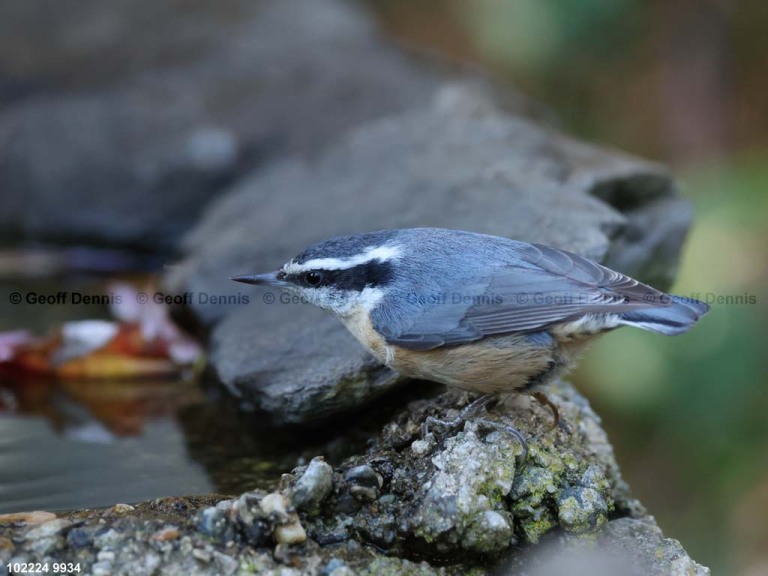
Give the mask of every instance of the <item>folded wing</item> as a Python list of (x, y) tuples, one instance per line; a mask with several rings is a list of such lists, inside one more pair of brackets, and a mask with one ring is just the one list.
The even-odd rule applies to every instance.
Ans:
[(532, 332), (589, 314), (608, 313), (620, 314), (638, 310), (668, 306), (670, 301), (666, 294), (578, 255), (540, 245), (527, 245), (515, 255), (514, 263), (501, 263), (497, 266), (483, 268), (487, 276), (467, 285), (449, 287), (459, 298), (450, 298), (422, 308), (396, 332), (378, 327), (374, 317), (374, 327), (382, 333), (388, 343), (416, 350), (423, 350), (475, 341), (486, 336), (515, 332)]

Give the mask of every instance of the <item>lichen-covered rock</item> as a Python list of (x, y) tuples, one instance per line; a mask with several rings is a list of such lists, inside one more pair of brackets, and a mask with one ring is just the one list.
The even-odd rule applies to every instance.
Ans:
[[(640, 509), (629, 497), (599, 423), (597, 416), (573, 389), (564, 385), (553, 388), (549, 395), (559, 407), (564, 425), (550, 432), (551, 414), (535, 403), (513, 399), (509, 406), (497, 407), (489, 414), (466, 423), (458, 432), (420, 437), (420, 425), (428, 415), (446, 419), (456, 416), (460, 394), (448, 393), (434, 400), (415, 402), (389, 426), (368, 455), (354, 458), (336, 469), (332, 494), (322, 503), (320, 517), (307, 519), (308, 536), (321, 543), (337, 542), (353, 538), (400, 555), (422, 555), (447, 562), (500, 556), (514, 543), (518, 547), (536, 543), (543, 535), (557, 528), (569, 535), (597, 534), (615, 512)], [(514, 436), (504, 431), (504, 426), (520, 426), (529, 442), (529, 459), (520, 463), (521, 446)], [(294, 476), (285, 476), (282, 483), (287, 490), (301, 480), (301, 470)], [(364, 486), (372, 492), (361, 499), (358, 489)]]
[[(254, 491), (233, 499), (167, 499), (128, 508), (78, 512), (34, 525), (0, 524), (0, 560), (79, 562), (85, 574), (257, 574), (331, 576), (400, 574), (424, 576), (502, 573), (538, 576), (610, 576), (618, 569), (627, 576), (705, 576), (709, 572), (689, 558), (678, 542), (666, 538), (628, 493), (596, 415), (570, 385), (560, 384), (549, 389), (549, 397), (558, 405), (564, 425), (550, 431), (551, 414), (536, 403), (516, 397), (454, 430), (434, 431), (421, 440), (420, 429), (427, 416), (451, 419), (461, 406), (461, 394), (447, 393), (435, 399), (415, 401), (385, 426), (368, 451), (332, 467), (319, 458), (284, 475), (272, 492)], [(521, 445), (504, 427), (515, 425), (528, 440), (530, 458), (520, 461)]]
[(693, 561), (685, 552), (679, 542), (664, 537), (652, 518), (623, 518), (610, 521), (596, 538), (587, 540), (571, 536), (553, 538), (541, 545), (510, 556), (497, 571), (504, 574), (525, 574), (529, 576), (613, 576), (620, 574), (624, 576), (710, 576), (710, 570)]
[(580, 476), (574, 471), (582, 469), (571, 459), (567, 464), (550, 454), (542, 454), (537, 450), (531, 459), (545, 463), (545, 467), (533, 465), (525, 468), (517, 478), (510, 496), (513, 510), (521, 521), (520, 525), (528, 541), (535, 542), (545, 533), (558, 524), (568, 532), (585, 533), (597, 531), (603, 526), (614, 507), (613, 497), (605, 497), (610, 494), (610, 484), (602, 468), (594, 464), (589, 465)]
[[(455, 415), (460, 394), (448, 393), (434, 400), (417, 401), (388, 426), (368, 454), (353, 458), (333, 471), (333, 487), (314, 512), (303, 517), (309, 539), (325, 545), (355, 540), (401, 556), (419, 555), (450, 563), (460, 559), (478, 564), (485, 558), (499, 557), (514, 544), (520, 546), (534, 543), (545, 533), (557, 528), (574, 535), (598, 532), (615, 507), (614, 502), (625, 497), (626, 489), (608, 452), (595, 450), (586, 431), (599, 426), (599, 419), (570, 387), (563, 386), (552, 389), (551, 397), (558, 405), (565, 425), (550, 432), (551, 415), (533, 402), (514, 402), (511, 406), (498, 408), (476, 420), (467, 421), (458, 432), (419, 437), (421, 424), (427, 416), (449, 419)], [(288, 494), (303, 493), (310, 467), (303, 467), (282, 478), (280, 490)], [(529, 444), (529, 459), (521, 463), (522, 446), (504, 427), (521, 423)], [(244, 522), (230, 519), (235, 528)]]
[(595, 489), (582, 487), (570, 487), (562, 491), (557, 501), (559, 523), (565, 530), (574, 533), (583, 533), (594, 532), (603, 527), (607, 520), (610, 508), (602, 494)]
[(517, 478), (510, 496), (512, 501), (512, 509), (516, 516), (520, 520), (519, 525), (523, 533), (523, 537), (530, 542), (537, 542), (541, 536), (557, 525), (557, 516), (550, 504), (558, 490), (558, 485), (555, 480), (555, 475), (546, 468), (532, 465), (523, 469)]
[(494, 442), (486, 442), (477, 425), (469, 423), (462, 434), (446, 440), (445, 449), (434, 456), (431, 461), (434, 471), (417, 494), (418, 502), (411, 520), (411, 525), (414, 535), (433, 545), (440, 551), (450, 551), (459, 548), (478, 553), (493, 553), (507, 548), (512, 540), (512, 516), (502, 504), (510, 491), (516, 468), (516, 457), (523, 450), (513, 437), (498, 433)]

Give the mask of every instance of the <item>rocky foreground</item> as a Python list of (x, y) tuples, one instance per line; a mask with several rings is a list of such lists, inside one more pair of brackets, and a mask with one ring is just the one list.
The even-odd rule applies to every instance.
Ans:
[[(571, 574), (704, 575), (710, 571), (690, 559), (678, 541), (666, 539), (642, 506), (629, 495), (598, 417), (571, 385), (559, 384), (549, 395), (561, 410), (561, 424), (553, 429), (551, 411), (526, 397), (513, 398), (451, 431), (435, 425), (423, 438), (419, 428), (427, 416), (454, 419), (466, 398), (454, 393), (414, 402), (385, 426), (368, 451), (334, 466), (321, 456), (283, 476), (271, 492), (255, 491), (232, 497), (166, 498), (133, 506), (121, 504), (106, 510), (85, 510), (62, 515), (38, 514), (7, 516), (0, 525), (0, 574), (6, 574), (8, 562), (78, 563), (83, 573), (99, 575), (216, 574), (344, 575), (361, 574)], [(514, 424), (529, 442), (529, 457), (523, 462), (521, 444), (503, 427)]]

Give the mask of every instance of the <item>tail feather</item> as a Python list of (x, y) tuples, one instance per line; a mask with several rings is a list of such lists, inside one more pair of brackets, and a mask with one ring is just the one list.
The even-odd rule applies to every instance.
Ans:
[(635, 327), (667, 335), (677, 335), (685, 332), (691, 327), (704, 315), (710, 310), (709, 305), (694, 299), (674, 295), (670, 295), (671, 304), (661, 307), (644, 309), (621, 314), (621, 324)]

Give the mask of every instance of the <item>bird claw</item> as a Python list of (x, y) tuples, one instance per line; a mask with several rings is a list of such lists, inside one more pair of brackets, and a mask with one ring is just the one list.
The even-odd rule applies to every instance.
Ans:
[(522, 450), (521, 459), (521, 464), (527, 461), (529, 451), (528, 447), (528, 443), (521, 431), (512, 426), (499, 423), (480, 418), (477, 423), (501, 432), (505, 432), (513, 436), (521, 446)]
[(571, 432), (565, 422), (561, 420), (559, 411), (556, 405), (544, 394), (540, 392), (534, 392), (530, 395), (539, 402), (543, 406), (547, 407), (552, 411), (553, 417), (553, 423), (547, 432), (550, 432), (556, 428), (559, 427), (566, 432)]

